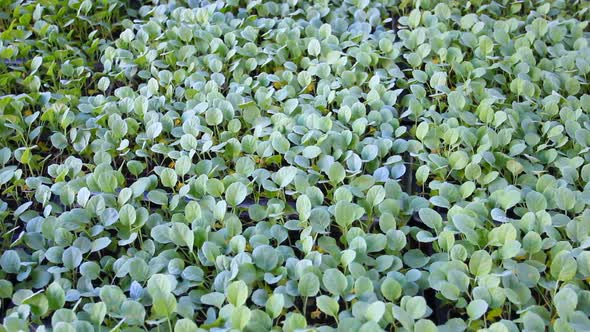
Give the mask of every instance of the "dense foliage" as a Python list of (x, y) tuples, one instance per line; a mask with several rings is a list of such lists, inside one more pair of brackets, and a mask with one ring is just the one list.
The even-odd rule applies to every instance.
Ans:
[(341, 331), (590, 331), (590, 60), (589, 3), (584, 1), (453, 1), (368, 0), (202, 1), (137, 2), (76, 0), (0, 1), (0, 331)]

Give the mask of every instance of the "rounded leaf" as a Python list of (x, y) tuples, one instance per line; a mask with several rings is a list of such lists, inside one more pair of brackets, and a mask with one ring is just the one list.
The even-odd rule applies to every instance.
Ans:
[(319, 278), (315, 274), (308, 272), (303, 275), (300, 279), (298, 283), (298, 288), (300, 295), (305, 297), (314, 296), (319, 292), (320, 285)]
[(322, 281), (324, 286), (328, 291), (334, 295), (343, 295), (348, 285), (348, 282), (346, 277), (342, 272), (337, 269), (327, 269), (324, 273), (322, 277)]
[(248, 288), (245, 282), (241, 280), (235, 281), (229, 284), (229, 285), (225, 290), (225, 294), (228, 302), (236, 307), (243, 305), (246, 301), (248, 297)]
[(477, 319), (484, 315), (488, 308), (488, 303), (485, 301), (481, 299), (476, 299), (469, 303), (467, 307), (467, 313), (470, 319), (473, 320)]
[(245, 199), (247, 195), (247, 187), (243, 183), (239, 182), (234, 182), (228, 186), (225, 193), (225, 197), (227, 202), (230, 206), (235, 207), (242, 203)]

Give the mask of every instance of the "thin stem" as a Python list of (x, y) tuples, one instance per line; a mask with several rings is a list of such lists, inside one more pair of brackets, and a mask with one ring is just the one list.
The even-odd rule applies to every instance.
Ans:
[(170, 317), (167, 317), (167, 321), (169, 329), (169, 331), (173, 331), (172, 325), (171, 322)]

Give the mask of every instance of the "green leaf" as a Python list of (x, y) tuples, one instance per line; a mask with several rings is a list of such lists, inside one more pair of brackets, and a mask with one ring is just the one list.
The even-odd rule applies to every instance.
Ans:
[(545, 323), (543, 319), (538, 315), (532, 311), (527, 311), (522, 315), (521, 319), (524, 326), (525, 331), (544, 331), (545, 329)]
[(215, 307), (220, 308), (223, 304), (225, 300), (225, 295), (222, 293), (216, 292), (212, 292), (214, 293), (203, 294), (205, 295), (201, 296), (201, 301), (203, 304), (215, 306)]
[(189, 201), (185, 207), (184, 213), (185, 219), (186, 222), (190, 223), (199, 219), (202, 217), (202, 213), (200, 205), (195, 201)]
[(317, 157), (321, 154), (322, 150), (319, 147), (315, 146), (306, 146), (303, 150), (302, 154), (305, 158), (310, 159), (316, 158)]
[(224, 185), (223, 184), (220, 180), (213, 178), (209, 179), (207, 179), (206, 185), (206, 189), (207, 193), (215, 197), (221, 197), (225, 189)]
[(481, 299), (478, 299), (471, 301), (467, 307), (467, 313), (470, 319), (473, 320), (477, 319), (484, 315), (488, 308), (488, 303), (485, 301)]
[(568, 281), (574, 278), (577, 270), (577, 264), (575, 260), (572, 256), (570, 252), (565, 250), (561, 251), (554, 257), (550, 266), (550, 272), (551, 276), (560, 281)]
[(507, 210), (519, 203), (520, 203), (521, 199), (521, 195), (519, 191), (515, 190), (508, 190), (499, 195), (498, 202), (502, 209)]
[(286, 332), (294, 332), (298, 331), (307, 327), (307, 322), (304, 316), (298, 313), (290, 312), (292, 313), (287, 314), (287, 315), (283, 324), (283, 331)]
[(462, 151), (454, 151), (449, 157), (449, 165), (455, 170), (460, 170), (465, 168), (469, 162), (469, 157), (466, 152)]
[(385, 199), (386, 193), (386, 192), (383, 186), (378, 185), (370, 188), (367, 193), (366, 198), (367, 202), (372, 206), (370, 207), (374, 207), (378, 205)]
[(553, 301), (558, 313), (560, 317), (564, 318), (568, 318), (572, 314), (573, 314), (576, 309), (578, 305), (578, 295), (573, 289), (569, 288), (563, 288), (556, 294)]
[(106, 237), (102, 237), (97, 239), (96, 238), (93, 242), (92, 240), (91, 251), (92, 252), (96, 252), (102, 250), (110, 245), (111, 241), (112, 240)]
[(223, 114), (221, 110), (217, 108), (209, 108), (205, 113), (205, 119), (206, 123), (210, 126), (217, 126), (221, 124), (223, 120)]
[(316, 57), (320, 54), (321, 50), (321, 46), (319, 41), (317, 39), (313, 38), (309, 41), (309, 42), (307, 50), (310, 55)]
[(341, 263), (344, 267), (348, 267), (354, 260), (356, 257), (356, 253), (355, 251), (350, 249), (345, 249), (347, 250), (342, 251), (340, 258)]
[(290, 147), (290, 143), (288, 139), (279, 134), (276, 134), (271, 140), (272, 147), (280, 154), (284, 154), (288, 152)]
[(101, 300), (106, 306), (106, 310), (109, 312), (118, 312), (121, 305), (126, 298), (125, 294), (123, 292), (119, 287), (112, 285), (105, 285), (100, 290), (99, 296)]
[(164, 186), (168, 188), (174, 188), (176, 185), (178, 179), (175, 170), (168, 168), (164, 168), (161, 173), (160, 176), (163, 187)]
[(178, 246), (188, 247), (191, 252), (193, 251), (194, 241), (194, 233), (186, 224), (177, 222), (173, 222), (171, 225), (170, 232), (169, 231), (171, 241)]
[(541, 236), (537, 233), (533, 231), (529, 231), (523, 238), (522, 241), (523, 245), (523, 249), (530, 254), (534, 254), (538, 252), (542, 249), (542, 241)]
[(402, 288), (399, 282), (396, 280), (392, 278), (386, 278), (381, 285), (381, 292), (386, 299), (391, 302), (393, 302), (399, 298), (401, 296), (402, 292)]
[(182, 319), (177, 320), (174, 327), (174, 332), (192, 332), (197, 330), (197, 325), (191, 320), (186, 318), (182, 318)]
[(81, 263), (83, 258), (82, 256), (82, 252), (76, 247), (72, 246), (65, 250), (64, 251), (62, 255), (62, 261), (64, 265), (65, 268), (71, 270), (76, 269)]
[(193, 165), (191, 160), (189, 156), (181, 156), (180, 158), (176, 160), (174, 168), (178, 176), (183, 177), (188, 173)]
[(324, 287), (331, 293), (338, 296), (343, 295), (348, 285), (348, 281), (343, 273), (337, 269), (328, 269), (323, 272), (322, 280)]
[(4, 299), (12, 297), (13, 293), (13, 285), (10, 281), (2, 279), (0, 279), (0, 299)]
[(119, 219), (121, 224), (128, 227), (133, 225), (136, 222), (137, 216), (135, 208), (132, 205), (128, 204), (124, 204), (126, 205), (122, 206), (119, 212)]
[(305, 297), (314, 296), (319, 292), (320, 284), (318, 277), (315, 274), (307, 272), (300, 279), (298, 283), (298, 288), (300, 295)]
[(233, 309), (231, 316), (232, 327), (235, 329), (242, 331), (246, 326), (250, 320), (251, 316), (251, 310), (244, 306), (240, 306)]
[(43, 58), (40, 56), (35, 56), (31, 62), (31, 67), (30, 65), (31, 73), (29, 74), (33, 75), (39, 69), (43, 62)]
[(177, 306), (177, 302), (175, 296), (171, 293), (160, 292), (153, 298), (153, 302), (152, 309), (156, 316), (161, 317), (167, 318), (171, 317), (176, 310)]
[(392, 311), (394, 317), (405, 329), (409, 331), (413, 330), (414, 320), (405, 310), (396, 305), (394, 305)]
[(416, 137), (420, 140), (422, 141), (425, 138), (429, 131), (429, 126), (428, 122), (421, 122), (418, 126), (416, 130)]
[(488, 233), (488, 237), (489, 245), (502, 246), (506, 243), (510, 241), (516, 241), (517, 230), (513, 225), (509, 223), (505, 223), (493, 229)]
[(19, 257), (17, 252), (13, 250), (6, 250), (0, 258), (0, 266), (4, 272), (8, 273), (12, 273), (14, 274), (18, 273), (20, 269), (21, 263), (20, 257)]
[(171, 230), (169, 226), (170, 225), (163, 224), (162, 225), (158, 225), (152, 228), (150, 235), (153, 240), (158, 243), (165, 244), (171, 242)]
[(233, 207), (237, 206), (243, 202), (247, 195), (247, 187), (243, 183), (239, 182), (234, 182), (228, 186), (225, 193), (225, 197), (228, 204)]
[(229, 284), (225, 291), (225, 295), (229, 303), (230, 303), (236, 307), (242, 306), (246, 301), (248, 297), (248, 287), (244, 281), (238, 280), (240, 281), (235, 281)]
[(47, 298), (43, 293), (38, 293), (26, 299), (21, 303), (26, 304), (28, 304), (31, 308), (32, 313), (36, 315), (37, 316), (41, 316), (45, 315), (48, 311), (49, 310), (49, 306)]
[(132, 257), (128, 262), (129, 275), (133, 280), (143, 282), (148, 278), (149, 272), (149, 268), (147, 263), (143, 259), (136, 257)]
[(413, 9), (410, 13), (408, 17), (408, 23), (410, 27), (415, 28), (420, 24), (421, 17), (421, 13), (420, 10), (416, 9)]
[(334, 162), (329, 168), (327, 172), (328, 177), (330, 181), (333, 185), (340, 183), (345, 179), (346, 173), (344, 168), (340, 163), (336, 162)]
[(125, 318), (125, 323), (129, 325), (143, 325), (144, 323), (146, 313), (144, 306), (140, 303), (136, 301), (130, 300), (125, 300), (121, 305), (120, 311), (121, 315)]
[(292, 166), (291, 166), (280, 168), (275, 175), (275, 182), (278, 184), (280, 188), (283, 188), (290, 184), (294, 179), (296, 174), (297, 174), (297, 168), (296, 168)]
[(369, 305), (366, 312), (365, 311), (365, 316), (368, 320), (376, 322), (379, 322), (383, 316), (386, 308), (384, 303), (380, 301), (375, 301)]
[(171, 276), (163, 274), (154, 274), (149, 278), (147, 285), (148, 292), (152, 295), (156, 295), (159, 293), (171, 293), (176, 287), (176, 280)]
[(456, 286), (448, 282), (443, 282), (440, 290), (442, 295), (446, 298), (453, 301), (457, 300), (460, 294), (460, 289)]
[(502, 258), (507, 259), (514, 257), (518, 254), (521, 248), (521, 243), (517, 240), (509, 240), (504, 242), (504, 244), (500, 250), (501, 254), (502, 254)]
[(513, 176), (516, 176), (523, 172), (524, 168), (523, 168), (522, 164), (515, 160), (511, 159), (507, 161), (506, 165), (507, 169), (511, 172)]
[(442, 217), (435, 211), (429, 208), (421, 208), (419, 211), (419, 216), (421, 221), (425, 224), (432, 229), (436, 230), (437, 232), (441, 230), (442, 228)]
[(344, 201), (338, 201), (335, 206), (335, 220), (338, 225), (344, 229), (348, 229), (356, 218), (357, 211), (358, 205)]
[(30, 163), (32, 159), (32, 155), (31, 148), (25, 148), (20, 158), (20, 162), (27, 165), (30, 164)]
[(54, 324), (52, 324), (54, 328), (56, 331), (71, 332), (76, 332), (76, 330), (72, 324), (72, 323), (60, 321), (59, 321)]
[(16, 172), (17, 168), (16, 166), (8, 166), (0, 170), (0, 185), (3, 185), (9, 182), (14, 176)]
[(493, 266), (492, 256), (485, 250), (480, 250), (473, 253), (470, 260), (469, 265), (470, 270), (475, 276), (480, 277), (487, 275), (490, 273)]
[(65, 302), (65, 292), (59, 283), (53, 282), (55, 283), (50, 284), (46, 291), (46, 294), (48, 302), (49, 309), (54, 310), (60, 309), (64, 306)]
[(478, 179), (481, 175), (481, 168), (478, 164), (471, 162), (466, 166), (465, 171), (465, 177), (469, 180), (474, 180)]
[(438, 332), (439, 330), (437, 326), (431, 321), (426, 319), (419, 319), (414, 325), (414, 329), (415, 331), (426, 332)]
[(285, 304), (284, 297), (282, 294), (279, 294), (275, 293), (270, 296), (266, 302), (266, 311), (270, 316), (273, 319), (277, 318), (281, 313)]
[[(98, 325), (102, 324), (106, 316), (107, 312), (107, 307), (105, 303), (103, 302), (100, 302), (96, 303), (88, 303), (84, 305), (84, 311), (88, 313), (90, 321), (95, 324)], [(102, 289), (101, 292), (102, 294)]]
[(311, 201), (307, 195), (302, 195), (297, 198), (296, 205), (296, 209), (299, 215), (299, 219), (302, 221), (307, 221), (309, 218), (311, 214), (311, 210), (312, 206)]
[(98, 89), (104, 92), (109, 88), (110, 82), (109, 78), (107, 77), (101, 77), (99, 80), (97, 85)]
[(261, 245), (256, 247), (252, 253), (253, 261), (256, 266), (264, 271), (271, 271), (277, 266), (279, 258), (277, 253), (275, 249), (268, 245)]
[(558, 188), (555, 192), (555, 204), (556, 202), (558, 208), (565, 211), (569, 211), (573, 209), (576, 201), (574, 192), (570, 190), (567, 188), (561, 187), (563, 188)]
[(526, 196), (526, 204), (528, 209), (534, 212), (545, 210), (547, 207), (547, 202), (543, 194), (539, 193), (535, 191), (530, 191)]
[(317, 297), (316, 302), (318, 309), (325, 313), (327, 315), (337, 318), (338, 316), (339, 310), (339, 306), (338, 302), (334, 299), (325, 295), (324, 295)]
[(430, 173), (430, 168), (426, 165), (421, 165), (416, 171), (416, 178), (417, 184), (422, 185), (426, 182)]
[(416, 296), (410, 298), (406, 301), (405, 308), (408, 313), (413, 319), (417, 319), (421, 318), (426, 314), (427, 308), (426, 302), (424, 298), (420, 296)]

